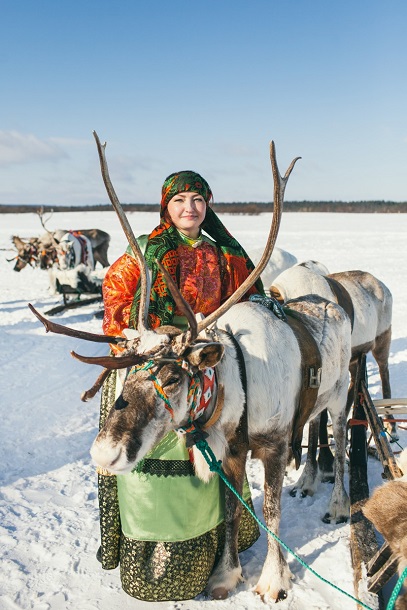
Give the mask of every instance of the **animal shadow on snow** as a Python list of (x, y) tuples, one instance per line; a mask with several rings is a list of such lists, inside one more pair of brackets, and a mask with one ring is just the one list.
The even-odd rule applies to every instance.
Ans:
[(4, 301), (0, 304), (0, 312), (7, 313), (12, 313), (21, 310), (27, 309), (28, 312), (27, 304), (27, 300), (19, 299), (18, 300)]

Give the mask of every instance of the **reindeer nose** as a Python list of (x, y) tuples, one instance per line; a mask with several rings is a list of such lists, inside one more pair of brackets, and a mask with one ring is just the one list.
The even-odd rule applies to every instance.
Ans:
[(122, 471), (127, 466), (127, 459), (122, 446), (113, 443), (107, 436), (101, 437), (98, 435), (93, 444), (90, 451), (91, 457), (97, 466), (116, 472), (118, 470)]

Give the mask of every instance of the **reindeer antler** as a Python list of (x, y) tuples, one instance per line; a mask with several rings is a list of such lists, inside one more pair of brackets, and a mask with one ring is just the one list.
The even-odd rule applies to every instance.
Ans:
[(106, 142), (102, 145), (96, 132), (94, 130), (93, 133), (96, 143), (100, 161), (102, 177), (110, 200), (118, 216), (119, 220), (140, 268), (140, 274), (141, 290), (138, 325), (138, 330), (141, 332), (148, 329), (148, 302), (151, 284), (149, 271), (146, 262), (129, 223), (117, 196), (110, 178), (105, 154)]
[(110, 372), (110, 369), (104, 369), (100, 374), (93, 385), (89, 390), (84, 391), (81, 395), (81, 400), (86, 403), (89, 399), (93, 398), (100, 389)]
[(58, 243), (55, 239), (54, 234), (53, 232), (49, 230), (46, 226), (46, 222), (47, 222), (49, 221), (53, 214), (53, 210), (51, 210), (49, 218), (45, 221), (44, 218), (44, 208), (42, 205), (36, 212), (39, 217), (41, 224), (43, 228), (50, 236), (52, 244), (54, 248), (57, 248), (59, 244)]
[(131, 367), (146, 361), (146, 357), (135, 354), (128, 354), (121, 356), (83, 356), (71, 350), (71, 356), (84, 363), (102, 366), (109, 371)]
[[(255, 268), (248, 277), (227, 301), (220, 306), (217, 310), (198, 323), (191, 323), (192, 319), (190, 309), (183, 298), (178, 288), (164, 269), (160, 266), (168, 284), (170, 290), (176, 302), (185, 312), (191, 326), (190, 334), (195, 337), (215, 321), (241, 299), (244, 294), (252, 287), (262, 273), (270, 258), (277, 238), (281, 219), (285, 188), (287, 182), (296, 162), (300, 157), (294, 158), (283, 177), (279, 173), (276, 157), (274, 140), (270, 142), (270, 155), (274, 184), (274, 195), (273, 218), (269, 234), (263, 254)], [(147, 265), (139, 247), (129, 223), (115, 192), (109, 176), (105, 153), (106, 142), (102, 145), (95, 130), (93, 134), (95, 138), (100, 160), (102, 175), (110, 200), (118, 216), (127, 238), (140, 267), (141, 279), (141, 293), (138, 326), (139, 330), (148, 329), (148, 298), (150, 290), (150, 276)]]
[(268, 262), (272, 253), (278, 234), (281, 219), (285, 188), (287, 182), (296, 162), (300, 157), (294, 158), (286, 172), (282, 178), (277, 165), (274, 140), (270, 142), (270, 157), (274, 182), (274, 195), (273, 218), (269, 234), (263, 254), (255, 268), (237, 290), (214, 312), (198, 323), (198, 334), (214, 322), (240, 300), (245, 293), (252, 287), (262, 273)]
[(45, 328), (46, 332), (52, 332), (56, 334), (60, 334), (99, 343), (106, 343), (120, 345), (127, 344), (128, 340), (122, 337), (91, 333), (89, 332), (76, 330), (53, 322), (47, 319), (43, 316), (29, 303), (28, 306), (37, 318), (41, 321)]

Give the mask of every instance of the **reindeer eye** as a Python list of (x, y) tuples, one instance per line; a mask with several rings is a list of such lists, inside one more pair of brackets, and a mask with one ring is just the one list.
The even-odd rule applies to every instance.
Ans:
[(180, 376), (174, 375), (172, 375), (164, 382), (163, 387), (167, 387), (169, 386), (178, 384), (180, 380)]
[(129, 403), (124, 399), (122, 394), (120, 394), (120, 395), (115, 402), (114, 405), (115, 410), (121, 410), (127, 407)]

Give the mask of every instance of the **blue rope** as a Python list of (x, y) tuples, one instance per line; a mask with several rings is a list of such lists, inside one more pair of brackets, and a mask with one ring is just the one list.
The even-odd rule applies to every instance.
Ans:
[[(221, 466), (221, 461), (217, 461), (215, 456), (208, 444), (205, 440), (199, 440), (196, 444), (197, 448), (200, 450), (209, 466), (210, 470), (217, 473), (221, 477), (224, 482), (235, 495), (256, 521), (260, 527), (270, 535), (304, 567), (310, 571), (322, 581), (331, 586), (357, 603), (368, 610), (373, 610), (372, 608), (332, 583), (320, 575), (312, 568), (298, 555), (283, 542), (275, 533), (270, 530), (262, 523), (244, 500), (242, 496), (235, 490), (226, 477)], [(406, 575), (401, 580), (400, 586), (398, 582), (391, 597), (395, 600), (402, 585), (404, 579)], [(392, 605), (388, 605), (386, 610), (392, 610), (394, 604), (394, 600)], [(402, 573), (407, 572), (407, 569)], [(396, 591), (397, 586), (398, 590)]]
[(406, 567), (400, 576), (394, 588), (391, 596), (387, 605), (386, 610), (393, 610), (395, 603), (397, 597), (403, 585), (404, 580), (407, 578), (407, 567)]
[(402, 451), (403, 449), (403, 448), (400, 443), (396, 440), (392, 440), (392, 435), (386, 428), (384, 431), (384, 434), (380, 434), (383, 436), (388, 436), (390, 440), (390, 442), (395, 443)]

